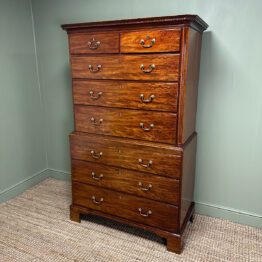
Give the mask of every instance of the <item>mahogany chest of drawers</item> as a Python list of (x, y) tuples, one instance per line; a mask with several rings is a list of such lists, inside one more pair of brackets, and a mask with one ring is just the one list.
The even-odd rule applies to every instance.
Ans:
[(75, 126), (75, 130), (70, 136), (72, 167), (72, 193), (71, 220), (80, 222), (80, 214), (94, 214), (151, 231), (166, 239), (168, 250), (179, 253), (182, 249), (182, 237), (186, 224), (193, 217), (194, 207), (193, 197), (196, 147), (195, 121), (196, 117), (197, 91), (202, 33), (207, 27), (206, 23), (196, 15), (175, 16), (62, 25), (68, 34), (72, 75)]

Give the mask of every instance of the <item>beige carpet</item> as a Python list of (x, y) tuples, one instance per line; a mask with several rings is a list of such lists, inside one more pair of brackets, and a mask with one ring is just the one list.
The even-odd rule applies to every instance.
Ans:
[(89, 218), (80, 224), (69, 221), (70, 187), (69, 182), (48, 179), (16, 198), (0, 205), (0, 262), (25, 261), (89, 261), (122, 262), (145, 261), (153, 262), (176, 261), (197, 261), (201, 262), (230, 261), (234, 262), (247, 261), (262, 262), (262, 230), (237, 224), (228, 221), (197, 215), (193, 224), (189, 224), (186, 233), (186, 244), (182, 255), (167, 252), (161, 239), (149, 233), (116, 223), (98, 218)]

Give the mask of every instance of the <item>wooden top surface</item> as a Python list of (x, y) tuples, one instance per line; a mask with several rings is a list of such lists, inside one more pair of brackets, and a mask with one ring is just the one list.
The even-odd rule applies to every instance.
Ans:
[(176, 16), (150, 17), (146, 18), (128, 19), (122, 20), (102, 21), (82, 23), (68, 24), (63, 24), (61, 27), (69, 33), (74, 31), (95, 29), (94, 30), (101, 28), (106, 29), (108, 28), (113, 29), (121, 29), (144, 26), (188, 26), (198, 31), (202, 32), (206, 30), (209, 25), (203, 21), (198, 15), (178, 15)]

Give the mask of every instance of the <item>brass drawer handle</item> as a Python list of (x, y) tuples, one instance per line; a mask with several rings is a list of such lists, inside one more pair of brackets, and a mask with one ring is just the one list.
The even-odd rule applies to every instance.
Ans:
[(152, 102), (155, 97), (155, 95), (150, 95), (148, 99), (146, 99), (144, 98), (144, 94), (140, 94), (140, 98), (143, 103), (148, 103)]
[(150, 124), (150, 126), (149, 127), (145, 127), (144, 125), (145, 124), (141, 122), (140, 125), (141, 128), (145, 131), (150, 131), (154, 128), (154, 124)]
[(90, 96), (92, 100), (96, 100), (100, 98), (102, 94), (102, 92), (98, 92), (96, 96), (95, 96), (93, 91), (91, 90), (89, 93)]
[(103, 198), (100, 198), (100, 200), (96, 200), (96, 197), (95, 196), (91, 196), (93, 197), (91, 198), (94, 204), (98, 204), (98, 205), (102, 203), (104, 200)]
[(91, 41), (88, 41), (88, 45), (89, 49), (93, 50), (97, 49), (100, 45), (100, 41), (96, 41), (94, 37)]
[(150, 48), (155, 44), (156, 40), (155, 38), (152, 39), (150, 44), (146, 45), (145, 42), (150, 39), (150, 36), (147, 35), (146, 37), (146, 41), (143, 39), (140, 40), (140, 45), (144, 48)]
[(138, 208), (138, 210), (141, 216), (146, 217), (147, 217), (152, 214), (152, 211), (150, 210), (148, 210), (145, 214), (142, 209), (143, 208)]
[(103, 178), (103, 174), (101, 174), (98, 176), (96, 176), (95, 172), (92, 172), (91, 174), (93, 179), (98, 181), (102, 179)]
[(90, 119), (91, 121), (94, 125), (98, 125), (102, 124), (103, 120), (102, 118), (98, 120), (97, 120), (93, 117)]
[(153, 64), (149, 65), (149, 69), (145, 69), (143, 63), (142, 65), (141, 63), (140, 68), (144, 73), (150, 73), (155, 69), (155, 65)]
[(151, 190), (152, 186), (150, 183), (146, 188), (141, 181), (140, 183), (139, 181), (138, 185), (142, 191), (147, 191)]
[(144, 167), (149, 168), (152, 166), (153, 162), (152, 160), (149, 160), (147, 164), (143, 164), (143, 160), (142, 159), (138, 159), (139, 164)]
[(94, 159), (100, 159), (103, 154), (102, 152), (97, 153), (93, 150), (89, 152), (91, 153), (91, 154)]
[(102, 67), (102, 65), (97, 65), (95, 69), (93, 66), (94, 65), (90, 65), (89, 63), (88, 68), (91, 73), (96, 73), (100, 71)]

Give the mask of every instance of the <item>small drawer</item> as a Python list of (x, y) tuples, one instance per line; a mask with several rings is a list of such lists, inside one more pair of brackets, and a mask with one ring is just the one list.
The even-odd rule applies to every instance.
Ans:
[(160, 52), (180, 52), (180, 47), (181, 29), (171, 29), (169, 30), (141, 30), (134, 32), (125, 32), (121, 33), (120, 40), (120, 49), (122, 53), (137, 53)]
[(79, 183), (73, 182), (73, 193), (72, 191), (73, 204), (85, 207), (127, 219), (133, 221), (148, 225), (153, 226), (167, 230), (170, 232), (176, 232), (178, 227), (178, 207), (168, 204), (160, 203), (155, 201), (142, 198), (97, 187)]
[(75, 105), (75, 129), (79, 132), (86, 132), (90, 133), (129, 138), (160, 142), (174, 144), (176, 143), (177, 125), (177, 115), (174, 113), (158, 112), (124, 109), (91, 106)]
[(110, 33), (94, 33), (96, 34), (88, 33), (83, 33), (69, 34), (69, 39), (70, 53), (73, 54), (85, 54), (106, 53), (118, 53), (119, 51), (119, 34), (117, 33), (112, 33), (108, 32)]
[(130, 170), (121, 168), (112, 167), (100, 164), (76, 160), (72, 160), (72, 177), (73, 181), (90, 184), (90, 185), (99, 186), (110, 189), (135, 195), (151, 199), (176, 205), (179, 205), (179, 180), (172, 179), (154, 175)]
[(179, 77), (179, 72), (180, 54), (155, 54), (153, 55), (126, 55), (88, 56), (71, 56), (72, 74), (73, 78), (102, 79), (136, 80), (173, 81), (178, 81)]
[(73, 95), (75, 104), (104, 106), (109, 107), (115, 107), (135, 109), (139, 109), (163, 111), (177, 112), (178, 96), (178, 83), (165, 83), (167, 82), (159, 83), (133, 82), (109, 81), (91, 81), (81, 80), (83, 81), (73, 80)]
[(74, 133), (70, 135), (71, 154), (73, 159), (105, 164), (112, 166), (141, 171), (143, 172), (155, 174), (161, 176), (180, 179), (181, 175), (183, 149), (158, 143), (154, 144), (142, 141), (136, 141), (90, 134), (78, 133)]

